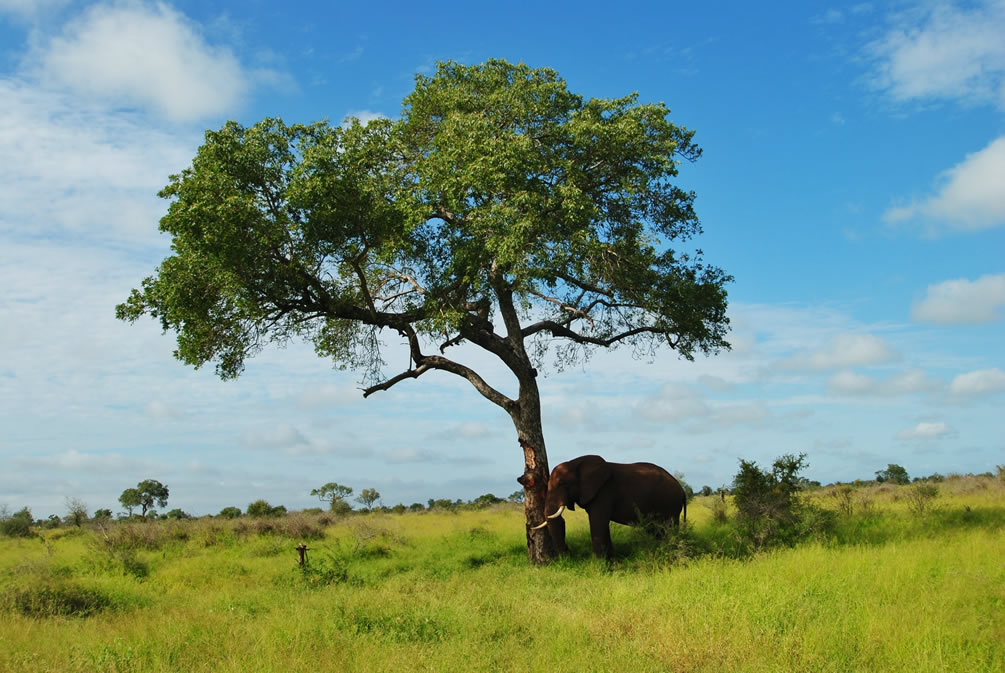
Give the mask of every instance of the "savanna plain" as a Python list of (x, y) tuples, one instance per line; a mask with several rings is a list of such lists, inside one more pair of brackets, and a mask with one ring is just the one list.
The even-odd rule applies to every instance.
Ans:
[[(761, 547), (739, 536), (729, 497), (697, 496), (688, 505), (688, 524), (660, 539), (633, 528), (611, 525), (617, 558), (611, 563), (593, 559), (586, 516), (581, 510), (567, 514), (571, 555), (541, 568), (527, 562), (522, 506), (507, 504), (469, 510), (334, 515), (295, 513), (276, 518), (94, 523), (41, 531), (27, 538), (0, 537), (0, 668), (6, 671), (843, 671), (1005, 671), (1005, 481), (998, 476), (951, 476), (937, 485), (939, 495), (923, 502), (912, 498), (916, 485), (869, 484), (852, 488), (824, 487), (802, 495), (827, 514), (826, 522), (793, 544)], [(298, 566), (297, 544), (308, 545), (306, 566)]]

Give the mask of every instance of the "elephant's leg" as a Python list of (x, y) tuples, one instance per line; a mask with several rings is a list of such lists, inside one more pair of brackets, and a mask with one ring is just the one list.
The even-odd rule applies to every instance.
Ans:
[(558, 517), (548, 521), (548, 529), (556, 549), (559, 554), (564, 554), (568, 553), (568, 548), (566, 542), (566, 523), (563, 517)]
[(613, 557), (613, 546), (610, 534), (610, 518), (590, 513), (589, 519), (593, 549), (595, 555), (599, 558), (605, 558), (609, 560)]

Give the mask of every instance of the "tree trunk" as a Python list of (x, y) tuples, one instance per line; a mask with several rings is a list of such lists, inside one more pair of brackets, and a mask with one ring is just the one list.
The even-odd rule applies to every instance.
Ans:
[(540, 399), (535, 379), (531, 376), (528, 381), (521, 381), (519, 403), (512, 416), (524, 454), (525, 471), (517, 480), (524, 486), (526, 530), (529, 561), (536, 566), (546, 564), (557, 556), (557, 552), (547, 528), (536, 530), (531, 529), (545, 520), (545, 501), (548, 480), (550, 473), (541, 422)]

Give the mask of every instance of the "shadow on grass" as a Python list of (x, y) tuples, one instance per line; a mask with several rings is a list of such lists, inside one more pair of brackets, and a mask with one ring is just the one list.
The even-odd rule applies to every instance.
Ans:
[[(879, 546), (895, 542), (950, 535), (963, 531), (982, 530), (994, 532), (1005, 528), (1005, 507), (994, 506), (984, 507), (937, 506), (924, 514), (880, 512), (860, 515), (834, 517), (828, 525), (813, 530), (799, 538), (795, 545), (814, 541), (835, 546)], [(680, 566), (705, 558), (744, 560), (765, 549), (789, 547), (794, 544), (758, 545), (747, 539), (733, 521), (722, 523), (711, 521), (698, 526), (682, 525), (680, 529), (669, 529), (663, 537), (651, 535), (640, 527), (629, 527), (612, 524), (611, 531), (615, 551), (613, 562), (614, 566), (645, 568)], [(576, 531), (566, 538), (571, 553), (557, 562), (560, 566), (575, 567), (595, 562), (589, 531)]]

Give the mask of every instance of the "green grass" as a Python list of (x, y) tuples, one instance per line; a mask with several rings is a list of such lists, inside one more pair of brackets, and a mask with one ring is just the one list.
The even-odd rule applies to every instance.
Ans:
[[(942, 483), (934, 511), (919, 517), (908, 510), (900, 487), (867, 487), (856, 495), (872, 500), (866, 512), (839, 517), (834, 531), (790, 548), (750, 554), (733, 540), (732, 526), (715, 523), (706, 499), (689, 504), (689, 529), (660, 543), (633, 529), (611, 526), (618, 558), (612, 565), (591, 558), (586, 516), (580, 511), (568, 514), (571, 556), (541, 569), (527, 565), (521, 510), (510, 507), (468, 512), (353, 516), (323, 528), (292, 518), (264, 531), (247, 522), (196, 521), (112, 526), (108, 543), (99, 531), (50, 531), (39, 539), (0, 539), (0, 670), (91, 671), (874, 671), (1005, 671), (1005, 488), (1000, 481), (965, 478)], [(306, 574), (296, 567), (297, 533), (324, 532), (309, 540), (311, 568)], [(835, 501), (824, 489), (811, 496), (821, 505), (834, 507)]]

